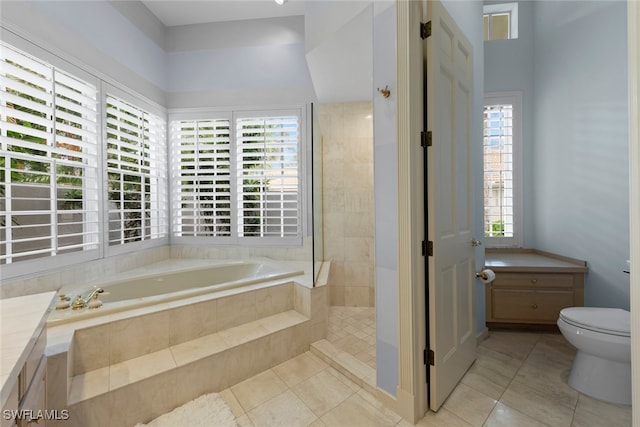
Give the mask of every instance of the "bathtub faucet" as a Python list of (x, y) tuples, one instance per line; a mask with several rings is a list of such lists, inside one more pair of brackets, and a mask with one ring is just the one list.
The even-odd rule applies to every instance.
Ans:
[(80, 309), (86, 307), (93, 298), (98, 294), (105, 291), (101, 288), (95, 287), (84, 297), (82, 295), (78, 295), (72, 304), (72, 309)]

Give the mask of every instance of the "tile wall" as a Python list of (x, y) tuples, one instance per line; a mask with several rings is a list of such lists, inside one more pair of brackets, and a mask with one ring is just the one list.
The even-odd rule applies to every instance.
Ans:
[(331, 262), (331, 271), (329, 279), (330, 304), (340, 306), (356, 306), (365, 307), (374, 305), (374, 256), (373, 235), (374, 231), (373, 212), (373, 136), (372, 105), (371, 102), (320, 104), (320, 123), (323, 137), (324, 237), (324, 259)]

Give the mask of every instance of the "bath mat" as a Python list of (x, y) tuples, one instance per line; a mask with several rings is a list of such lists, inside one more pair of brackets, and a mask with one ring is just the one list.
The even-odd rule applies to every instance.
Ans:
[(136, 427), (174, 427), (178, 426), (201, 427), (238, 427), (233, 414), (222, 398), (216, 393), (212, 393), (203, 395), (151, 421), (147, 424), (136, 424)]

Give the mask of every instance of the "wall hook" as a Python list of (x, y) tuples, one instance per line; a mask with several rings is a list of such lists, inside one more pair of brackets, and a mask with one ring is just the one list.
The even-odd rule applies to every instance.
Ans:
[(391, 92), (388, 87), (388, 85), (386, 85), (384, 89), (377, 88), (379, 89), (376, 90), (382, 94), (384, 98), (388, 98), (390, 96)]

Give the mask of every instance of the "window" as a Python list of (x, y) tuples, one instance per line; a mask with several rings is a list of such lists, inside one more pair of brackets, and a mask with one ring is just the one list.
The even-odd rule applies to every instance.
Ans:
[(174, 236), (194, 236), (227, 237), (231, 236), (231, 174), (229, 118), (220, 119), (182, 120), (172, 122), (172, 158), (175, 163), (172, 179), (173, 186)]
[(521, 220), (520, 216), (521, 196), (521, 158), (520, 154), (521, 146), (521, 96), (518, 92), (517, 93), (495, 94), (485, 96), (484, 119), (484, 136), (483, 140), (484, 154), (484, 233), (488, 246), (512, 246), (516, 247), (521, 245)]
[(503, 3), (501, 4), (484, 5), (483, 9), (484, 31), (484, 41), (495, 40), (518, 39), (518, 3)]
[(177, 237), (200, 236), (214, 237), (223, 242), (250, 240), (254, 243), (258, 237), (262, 243), (301, 241), (301, 204), (299, 175), (300, 111), (273, 111), (264, 113), (242, 112), (223, 114), (224, 118), (214, 118), (175, 120), (171, 121), (172, 165), (172, 204), (174, 208), (173, 235)]
[(112, 95), (108, 95), (106, 100), (108, 215), (108, 242), (110, 246), (166, 237), (168, 233), (167, 168), (166, 145), (166, 129), (165, 120), (130, 104)]
[(9, 264), (23, 260), (54, 256), (99, 248), (99, 200), (97, 172), (98, 136), (98, 94), (97, 87), (2, 43), (0, 51), (0, 74), (2, 78), (0, 85), (0, 264)]

